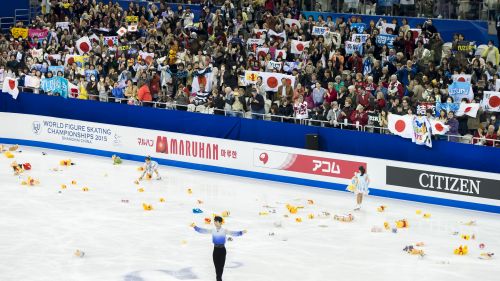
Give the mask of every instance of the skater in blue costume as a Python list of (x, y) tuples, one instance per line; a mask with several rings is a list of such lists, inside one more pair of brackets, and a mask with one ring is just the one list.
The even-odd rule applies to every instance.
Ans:
[(210, 230), (198, 227), (193, 222), (192, 226), (197, 233), (208, 234), (212, 234), (212, 241), (214, 245), (213, 260), (216, 272), (216, 281), (222, 281), (222, 277), (226, 256), (226, 251), (225, 244), (227, 235), (236, 236), (240, 236), (247, 232), (246, 230), (240, 231), (231, 231), (224, 229), (221, 227), (223, 219), (219, 216), (215, 216), (214, 221), (215, 229)]

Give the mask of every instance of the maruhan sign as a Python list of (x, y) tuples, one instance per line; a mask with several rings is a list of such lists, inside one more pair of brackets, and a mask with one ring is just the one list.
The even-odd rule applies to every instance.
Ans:
[(458, 175), (439, 173), (431, 171), (427, 171), (387, 166), (387, 174), (386, 183), (390, 185), (440, 192), (463, 195), (477, 197), (500, 200), (500, 181), (496, 180), (480, 178)]

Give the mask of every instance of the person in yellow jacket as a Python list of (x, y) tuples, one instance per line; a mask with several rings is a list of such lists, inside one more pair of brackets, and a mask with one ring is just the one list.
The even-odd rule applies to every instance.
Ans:
[(489, 40), (488, 43), (488, 47), (483, 51), (482, 56), (485, 60), (487, 62), (489, 61), (493, 63), (493, 65), (499, 65), (500, 63), (500, 57), (499, 50), (498, 48), (494, 46), (494, 44), (492, 40)]
[(83, 99), (87, 100), (88, 98), (88, 93), (86, 89), (87, 83), (84, 78), (85, 77), (81, 76), (78, 85), (77, 84), (79, 92), (78, 99)]

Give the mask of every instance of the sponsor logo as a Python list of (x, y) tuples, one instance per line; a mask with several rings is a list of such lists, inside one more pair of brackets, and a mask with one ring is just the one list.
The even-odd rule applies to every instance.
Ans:
[(367, 163), (329, 158), (306, 155), (289, 153), (284, 152), (255, 149), (254, 152), (254, 166), (263, 168), (280, 170), (317, 175), (331, 177), (348, 179), (352, 178), (360, 166), (367, 167)]
[(472, 177), (452, 174), (439, 173), (431, 171), (426, 171), (411, 169), (388, 166), (386, 168), (387, 177), (385, 182), (390, 185), (399, 186), (432, 191), (455, 194), (492, 199), (500, 199), (500, 181), (496, 180)]
[(219, 145), (217, 144), (202, 142), (194, 141), (183, 139), (172, 138), (168, 138), (164, 136), (157, 136), (156, 147), (156, 152), (159, 153), (184, 156), (212, 160), (219, 160)]
[(35, 135), (40, 135), (41, 131), (41, 123), (38, 121), (34, 121), (32, 124), (32, 130)]

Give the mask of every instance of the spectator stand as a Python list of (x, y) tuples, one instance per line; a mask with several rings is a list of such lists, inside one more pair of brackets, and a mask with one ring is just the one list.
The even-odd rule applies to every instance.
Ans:
[[(475, 41), (479, 44), (486, 44), (488, 40), (492, 40), (498, 44), (498, 40), (495, 35), (488, 34), (488, 22), (480, 20), (459, 20), (437, 19), (432, 19), (433, 24), (439, 32), (442, 39), (446, 42), (452, 41), (454, 35), (460, 33), (464, 35), (464, 37), (471, 41)], [(342, 17), (346, 20), (352, 17), (360, 17), (363, 23), (368, 24), (373, 20), (376, 24), (380, 18), (386, 19), (389, 24), (393, 19), (397, 19), (399, 26), (403, 18), (408, 20), (408, 24), (414, 28), (418, 25), (422, 26), (426, 20), (425, 18), (410, 17), (390, 16), (368, 15), (356, 15), (345, 13), (309, 12), (307, 11), (302, 14), (307, 18), (311, 15), (316, 21), (320, 15), (325, 19), (331, 16), (334, 22), (336, 18)]]

